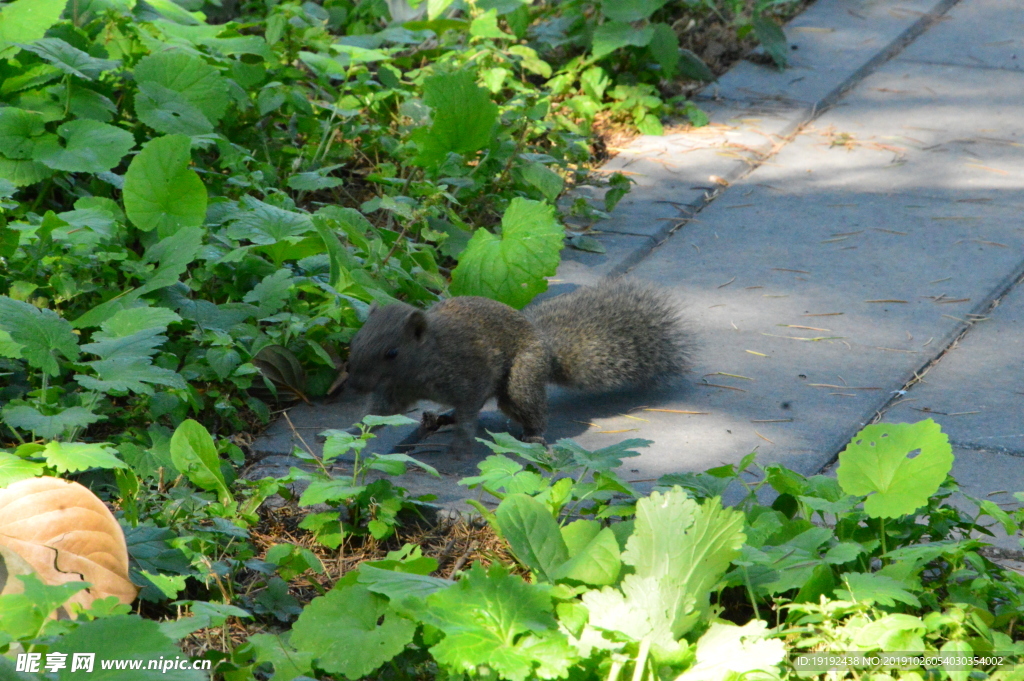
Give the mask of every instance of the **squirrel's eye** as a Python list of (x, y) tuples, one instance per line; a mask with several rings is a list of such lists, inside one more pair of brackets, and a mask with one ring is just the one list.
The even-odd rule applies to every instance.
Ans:
[(394, 359), (398, 354), (398, 348), (392, 348), (387, 350), (384, 355), (385, 359)]

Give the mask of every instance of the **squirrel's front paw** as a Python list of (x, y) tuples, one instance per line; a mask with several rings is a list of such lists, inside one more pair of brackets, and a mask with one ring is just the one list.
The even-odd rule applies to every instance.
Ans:
[(533, 443), (542, 445), (547, 446), (547, 442), (543, 436), (535, 435), (521, 437), (521, 441), (528, 443)]

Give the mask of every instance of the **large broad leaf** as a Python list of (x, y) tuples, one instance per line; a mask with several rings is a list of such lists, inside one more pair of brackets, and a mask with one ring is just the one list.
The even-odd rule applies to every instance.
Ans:
[(0, 179), (8, 181), (18, 187), (28, 186), (51, 176), (54, 172), (44, 165), (35, 161), (27, 160), (11, 160), (0, 156)]
[(569, 552), (570, 559), (559, 567), (555, 575), (557, 579), (567, 579), (597, 586), (602, 586), (615, 583), (621, 569), (621, 562), (619, 546), (612, 529), (608, 527), (602, 528), (599, 522), (593, 520), (581, 519), (562, 527), (561, 533)]
[(547, 288), (546, 277), (555, 274), (560, 259), (558, 254), (563, 247), (564, 231), (555, 218), (553, 206), (517, 197), (511, 202), (502, 219), (502, 236), (498, 237), (483, 229), (478, 229), (461, 255), (459, 264), (452, 273), (452, 294), (457, 295), (477, 295), (499, 300), (519, 310)]
[(623, 562), (634, 566), (634, 572), (623, 579), (620, 590), (609, 587), (583, 594), (583, 602), (590, 613), (590, 624), (596, 628), (619, 633), (638, 641), (646, 640), (667, 652), (676, 650), (678, 639), (710, 612), (710, 594), (746, 540), (743, 532), (744, 516), (735, 510), (722, 508), (719, 499), (715, 498), (700, 504), (689, 498), (683, 488), (675, 487), (666, 494), (655, 492), (649, 497), (638, 502), (635, 526), (622, 557)]
[(251, 210), (236, 214), (225, 232), (230, 238), (241, 240), (245, 239), (257, 244), (268, 245), (293, 237), (300, 237), (314, 230), (310, 214), (286, 210), (258, 200), (246, 195), (241, 204)]
[(495, 513), (495, 518), (502, 535), (508, 543), (518, 559), (537, 573), (545, 581), (554, 582), (556, 572), (569, 558), (568, 550), (560, 532), (558, 524), (545, 506), (530, 496), (523, 494), (514, 494), (505, 498), (498, 507)]
[(434, 167), (442, 164), (448, 153), (468, 154), (477, 151), (490, 143), (498, 114), (497, 105), (492, 102), (487, 90), (477, 85), (471, 71), (461, 71), (456, 73), (431, 76), (424, 81), (424, 102), (433, 109), (430, 128), (423, 127), (416, 130), (411, 137), (420, 151), (414, 162), (420, 165)]
[[(0, 488), (7, 487), (16, 482), (40, 476), (46, 467), (41, 463), (29, 461), (16, 455), (5, 452), (0, 452)], [(0, 592), (4, 589), (0, 583)]]
[(128, 578), (128, 553), (121, 528), (103, 502), (81, 484), (50, 477), (43, 477), (18, 482), (0, 491), (0, 542), (30, 563), (43, 581), (49, 584), (63, 584), (69, 582), (87, 582), (92, 586), (78, 593), (70, 599), (88, 607), (94, 599), (115, 595), (122, 603), (132, 603), (138, 591)]
[(565, 677), (568, 669), (576, 660), (575, 652), (563, 634), (555, 629), (550, 594), (547, 589), (525, 582), (518, 576), (508, 574), (500, 564), (494, 564), (486, 571), (478, 564), (474, 564), (467, 574), (455, 585), (430, 595), (426, 600), (427, 607), (416, 612), (422, 620), (442, 630), (446, 637), (430, 649), (436, 660), (454, 671), (465, 673), (475, 672), (479, 664), (487, 664), (502, 677), (522, 681), (534, 675), (541, 678)]
[(87, 389), (107, 393), (118, 393), (133, 392), (138, 394), (155, 395), (152, 385), (160, 385), (182, 389), (187, 388), (184, 379), (176, 371), (152, 365), (150, 359), (128, 358), (116, 358), (90, 362), (86, 364), (96, 373), (96, 377), (78, 374), (74, 379)]
[(760, 620), (752, 620), (742, 627), (726, 622), (714, 622), (696, 643), (696, 663), (680, 676), (676, 677), (676, 681), (707, 681), (713, 679), (753, 678), (778, 678), (777, 667), (786, 655), (785, 643), (781, 639), (765, 637), (767, 624)]
[(0, 58), (5, 58), (18, 48), (13, 44), (35, 41), (43, 37), (47, 29), (59, 21), (62, 12), (67, 4), (67, 0), (15, 0), (4, 5), (0, 12)]
[(599, 59), (622, 47), (629, 45), (641, 47), (646, 46), (651, 42), (654, 36), (654, 29), (649, 25), (637, 29), (630, 23), (619, 21), (609, 21), (596, 28), (593, 35), (592, 52), (594, 59)]
[(647, 19), (657, 10), (666, 4), (669, 0), (603, 0), (602, 5), (602, 13), (610, 19), (622, 22), (632, 22)]
[(181, 471), (196, 485), (200, 488), (217, 492), (219, 499), (226, 504), (232, 497), (220, 468), (220, 460), (212, 437), (206, 428), (194, 420), (189, 419), (179, 425), (171, 439), (170, 448), (173, 464)]
[(118, 67), (121, 62), (96, 58), (58, 38), (42, 38), (30, 44), (20, 45), (23, 49), (33, 52), (65, 73), (88, 80), (94, 80), (102, 73)]
[[(854, 495), (869, 495), (864, 504), (864, 510), (871, 517), (897, 517), (911, 513), (927, 503), (929, 497), (936, 492), (952, 467), (954, 457), (947, 437), (933, 420), (929, 419), (913, 424), (873, 424), (862, 429), (840, 455), (837, 479), (844, 492)], [(917, 450), (921, 452), (913, 458), (907, 457)]]
[(290, 642), (301, 653), (312, 653), (317, 659), (317, 666), (332, 674), (340, 674), (350, 679), (360, 679), (371, 673), (403, 650), (412, 640), (417, 626), (409, 620), (399, 616), (389, 608), (387, 599), (371, 592), (363, 585), (340, 583), (324, 596), (313, 599), (305, 608), (293, 627)]
[(79, 352), (76, 335), (72, 332), (71, 324), (49, 309), (40, 309), (27, 303), (4, 296), (0, 296), (0, 328), (8, 332), (13, 341), (22, 344), (21, 357), (27, 360), (29, 364), (54, 377), (60, 372), (57, 356), (58, 352), (70, 361), (77, 359)]
[(185, 227), (198, 227), (204, 223), (207, 203), (207, 191), (197, 173), (189, 168), (191, 143), (188, 137), (181, 135), (172, 135), (151, 140), (132, 161), (126, 173), (123, 191), (125, 208), (128, 218), (142, 231), (157, 230), (161, 237), (166, 237)]
[(108, 445), (99, 443), (65, 442), (52, 441), (47, 443), (40, 455), (46, 458), (47, 464), (53, 468), (59, 473), (72, 473), (94, 468), (110, 469), (119, 468), (129, 468), (126, 464), (115, 456), (114, 449)]
[[(70, 633), (57, 639), (50, 650), (67, 655), (68, 665), (61, 669), (57, 677), (61, 681), (69, 681), (87, 678), (94, 681), (203, 681), (208, 678), (207, 674), (185, 665), (185, 669), (173, 668), (168, 665), (149, 667), (150, 662), (164, 660), (169, 662), (183, 659), (181, 649), (162, 631), (158, 622), (133, 615), (118, 615), (95, 620), (81, 625)], [(71, 671), (71, 661), (76, 653), (94, 654), (97, 662), (91, 672)], [(99, 664), (99, 660), (140, 660), (142, 664), (139, 669), (117, 669), (115, 665), (106, 670)]]
[(45, 131), (45, 119), (41, 114), (14, 107), (2, 107), (0, 111), (0, 153), (8, 159), (17, 160), (26, 160), (32, 158), (34, 149), (39, 142), (48, 137), (53, 137)]
[(154, 83), (180, 94), (186, 102), (194, 107), (211, 123), (217, 123), (223, 116), (230, 102), (227, 82), (216, 69), (197, 56), (178, 50), (168, 50), (149, 55), (138, 62), (133, 72), (134, 78), (139, 84)]
[(653, 24), (654, 35), (648, 46), (651, 54), (661, 67), (662, 71), (661, 78), (670, 78), (675, 75), (681, 54), (678, 37), (673, 29), (668, 24), (662, 23)]
[(16, 405), (7, 404), (0, 412), (3, 420), (10, 427), (33, 433), (38, 437), (49, 439), (58, 437), (71, 429), (84, 428), (104, 418), (81, 406), (69, 407), (54, 414), (44, 414), (34, 407), (26, 404)]
[(155, 82), (140, 83), (134, 102), (136, 114), (141, 121), (159, 132), (167, 134), (180, 134), (195, 136), (212, 133), (213, 125), (198, 108), (188, 101), (182, 94)]
[(118, 164), (121, 160), (135, 145), (134, 136), (129, 132), (120, 128), (93, 120), (83, 119), (66, 122), (58, 128), (58, 135), (65, 141), (62, 146), (56, 137), (49, 136), (35, 146), (32, 158), (53, 169), (71, 172), (101, 173), (109, 170)]

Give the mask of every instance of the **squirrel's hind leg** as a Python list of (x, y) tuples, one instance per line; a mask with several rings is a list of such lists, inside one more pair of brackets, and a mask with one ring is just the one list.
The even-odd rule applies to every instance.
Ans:
[(550, 367), (550, 358), (539, 343), (536, 348), (522, 351), (516, 357), (510, 370), (507, 383), (497, 396), (500, 409), (523, 426), (523, 441), (545, 444), (544, 435), (547, 424), (547, 405), (546, 382)]

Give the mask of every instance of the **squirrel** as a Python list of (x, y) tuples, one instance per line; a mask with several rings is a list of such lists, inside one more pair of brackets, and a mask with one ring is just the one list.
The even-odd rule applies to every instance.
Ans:
[(447, 423), (455, 423), (454, 456), (460, 458), (471, 450), (479, 412), (489, 398), (496, 396), (500, 410), (523, 426), (523, 441), (544, 444), (547, 416), (547, 382), (587, 392), (605, 392), (625, 387), (662, 383), (688, 371), (695, 344), (692, 335), (665, 291), (639, 282), (619, 279), (553, 297), (521, 312), (505, 304), (483, 297), (463, 296), (442, 300), (425, 312), (403, 302), (372, 307), (363, 328), (351, 340), (347, 384), (358, 393), (372, 393), (370, 413), (384, 415), (405, 412), (419, 399), (428, 399), (455, 408), (451, 417), (424, 414), (421, 430), (432, 430)]

